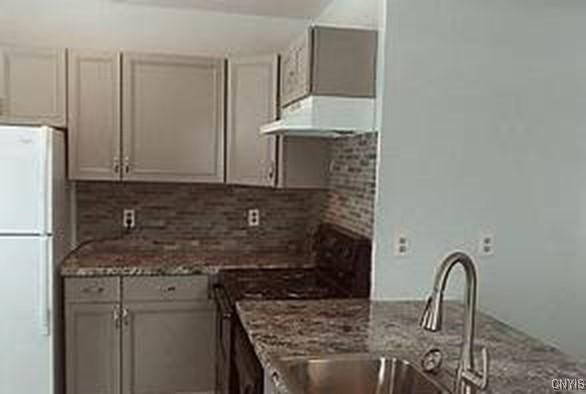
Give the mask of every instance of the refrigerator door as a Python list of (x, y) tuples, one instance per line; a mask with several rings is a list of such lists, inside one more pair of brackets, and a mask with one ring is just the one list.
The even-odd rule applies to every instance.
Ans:
[(52, 146), (51, 141), (51, 129), (46, 127), (32, 127), (0, 126), (0, 235), (23, 234), (21, 235), (34, 234), (40, 235), (50, 233), (49, 207), (51, 203), (50, 180), (52, 170), (51, 155)]
[(54, 394), (54, 344), (52, 334), (51, 316), (53, 312), (52, 245), (52, 237), (0, 236), (0, 267), (2, 274), (0, 278), (0, 309), (1, 313), (0, 336), (0, 393), (39, 394)]

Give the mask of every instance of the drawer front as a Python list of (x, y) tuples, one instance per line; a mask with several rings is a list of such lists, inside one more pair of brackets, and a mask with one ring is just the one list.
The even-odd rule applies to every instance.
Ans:
[(123, 297), (125, 301), (154, 301), (177, 300), (197, 300), (208, 299), (208, 277), (204, 275), (196, 276), (172, 276), (150, 277), (133, 277), (123, 278)]
[(65, 297), (68, 302), (116, 302), (120, 300), (120, 279), (116, 277), (109, 278), (103, 277), (97, 278), (65, 278)]

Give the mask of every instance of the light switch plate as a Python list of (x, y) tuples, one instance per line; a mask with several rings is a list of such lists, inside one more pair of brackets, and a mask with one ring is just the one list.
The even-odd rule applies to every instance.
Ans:
[(495, 249), (495, 239), (494, 234), (490, 233), (481, 233), (479, 240), (478, 249), (478, 254), (481, 256), (490, 256), (494, 255)]

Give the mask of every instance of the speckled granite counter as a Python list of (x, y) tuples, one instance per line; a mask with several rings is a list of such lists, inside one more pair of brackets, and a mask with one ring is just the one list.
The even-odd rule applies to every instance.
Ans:
[[(434, 345), (444, 351), (444, 364), (437, 378), (447, 387), (452, 388), (454, 373), (457, 365), (462, 335), (463, 307), (457, 302), (446, 302), (443, 331), (432, 334), (419, 328), (418, 323), (424, 303), (419, 301), (371, 302), (364, 300), (324, 300), (320, 301), (248, 301), (237, 304), (238, 312), (263, 367), (273, 378), (280, 392), (286, 394), (291, 392), (279, 378), (283, 372), (279, 362), (284, 357), (352, 353), (388, 354), (418, 364), (422, 354)], [(586, 364), (576, 362), (566, 355), (484, 314), (478, 314), (475, 345), (487, 347), (491, 355), (489, 393), (546, 393), (553, 392), (551, 379), (556, 378), (586, 378)]]
[(307, 268), (313, 266), (309, 258), (304, 256), (284, 253), (261, 253), (253, 254), (200, 252), (192, 251), (147, 251), (127, 249), (115, 249), (108, 251), (102, 247), (98, 249), (92, 248), (83, 248), (67, 258), (61, 266), (61, 275), (70, 277), (152, 275), (178, 275), (213, 274), (223, 269), (240, 269), (245, 268), (252, 269), (261, 268), (265, 269), (280, 268)]

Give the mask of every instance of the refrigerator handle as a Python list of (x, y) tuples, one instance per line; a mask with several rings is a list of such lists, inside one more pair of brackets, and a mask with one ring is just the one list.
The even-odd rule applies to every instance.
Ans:
[(50, 336), (51, 332), (50, 323), (50, 297), (49, 293), (50, 275), (49, 269), (51, 256), (50, 247), (50, 241), (45, 238), (42, 242), (39, 274), (40, 283), (39, 284), (39, 310), (40, 334), (46, 336)]
[(51, 128), (47, 126), (42, 126), (43, 141), (44, 145), (41, 151), (40, 170), (42, 174), (41, 194), (39, 200), (41, 204), (42, 220), (42, 225), (41, 229), (42, 233), (51, 233), (53, 229), (52, 228), (51, 208), (53, 203), (52, 199), (51, 180), (53, 172), (52, 153), (53, 148)]

